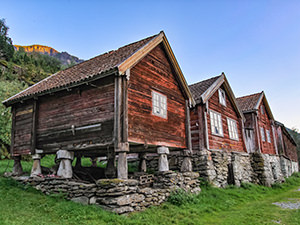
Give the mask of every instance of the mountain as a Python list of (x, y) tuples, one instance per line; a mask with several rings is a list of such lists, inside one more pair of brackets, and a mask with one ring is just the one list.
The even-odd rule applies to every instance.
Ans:
[(19, 51), (21, 47), (22, 48), (23, 48), (25, 52), (30, 53), (36, 53), (45, 54), (53, 57), (57, 59), (64, 65), (68, 65), (77, 64), (83, 62), (84, 60), (78, 58), (78, 57), (68, 54), (70, 53), (64, 52), (60, 52), (51, 47), (40, 45), (32, 45), (28, 46), (14, 45), (15, 49), (15, 50)]

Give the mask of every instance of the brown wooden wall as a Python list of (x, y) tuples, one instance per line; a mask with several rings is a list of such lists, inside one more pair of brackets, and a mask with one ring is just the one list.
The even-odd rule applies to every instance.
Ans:
[(285, 148), (286, 156), (291, 160), (295, 162), (299, 161), (298, 160), (297, 150), (297, 146), (292, 143), (290, 139), (289, 139), (285, 133), (283, 133), (283, 139)]
[(205, 124), (204, 113), (204, 108), (202, 104), (198, 104), (197, 106), (190, 111), (191, 134), (192, 140), (192, 149), (195, 150), (201, 150), (206, 147), (207, 147), (205, 143), (206, 139), (205, 132)]
[[(160, 45), (156, 47), (148, 54), (136, 65), (130, 70), (130, 79), (128, 85), (128, 138), (129, 142), (153, 145), (164, 145), (169, 147), (186, 148), (186, 136), (185, 123), (186, 117), (185, 100), (179, 86), (166, 54), (162, 46)], [(167, 96), (167, 119), (153, 115), (152, 114), (152, 89)]]
[[(233, 106), (226, 92), (226, 107), (219, 103), (219, 96), (217, 90), (210, 98), (208, 101), (208, 107), (209, 109), (207, 115), (207, 123), (209, 143), (209, 149), (224, 149), (232, 151), (247, 152), (243, 138), (242, 133), (242, 123), (238, 117), (238, 115)], [(224, 136), (222, 137), (212, 134), (211, 130), (211, 126), (210, 115), (209, 110), (212, 110), (221, 114), (223, 127), (223, 132)], [(238, 140), (233, 140), (229, 138), (229, 133), (228, 129), (227, 118), (231, 118), (237, 122), (238, 134)], [(221, 88), (226, 91), (222, 86)]]
[[(83, 89), (75, 89), (69, 92), (66, 91), (62, 93), (44, 97), (39, 99), (38, 109), (37, 136), (37, 148), (46, 151), (54, 151), (59, 149), (72, 150), (91, 147), (97, 144), (104, 144), (112, 141), (113, 129), (114, 103), (114, 78), (98, 80), (97, 87), (86, 87)], [(75, 133), (72, 132), (72, 125), (74, 125), (75, 129), (80, 128), (85, 128), (83, 129), (75, 130)], [(90, 125), (95, 126), (89, 128)]]
[[(261, 152), (261, 153), (268, 154), (276, 154), (276, 151), (274, 143), (273, 128), (272, 130), (271, 122), (270, 118), (266, 110), (266, 108), (263, 101), (262, 101), (259, 107), (258, 113), (257, 115), (259, 131), (258, 131), (260, 139), (259, 137)], [(260, 130), (260, 126), (264, 128), (266, 141), (262, 141)], [(271, 142), (270, 144), (267, 140), (267, 137), (266, 130), (270, 130)], [(261, 106), (263, 106), (264, 112), (264, 114), (261, 113)]]
[(12, 136), (12, 144), (11, 142), (12, 148), (12, 155), (15, 156), (21, 155), (30, 154), (31, 150), (32, 132), (33, 110), (33, 105), (32, 100), (31, 102), (27, 102), (22, 104), (18, 104), (14, 106), (13, 113)]

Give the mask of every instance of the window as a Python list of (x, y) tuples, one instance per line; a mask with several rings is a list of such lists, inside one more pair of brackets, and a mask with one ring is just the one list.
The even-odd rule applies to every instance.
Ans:
[(266, 130), (267, 137), (267, 141), (270, 143), (271, 143), (271, 139), (270, 130)]
[(261, 137), (262, 141), (265, 141), (265, 135), (264, 128), (262, 127), (260, 127)]
[(230, 139), (237, 140), (238, 140), (238, 136), (237, 123), (235, 120), (228, 118), (227, 119), (228, 127), (229, 135)]
[(159, 116), (163, 118), (167, 118), (167, 98), (166, 96), (154, 91), (152, 91), (152, 110), (153, 114)]
[(264, 108), (262, 104), (261, 106), (261, 113), (263, 116), (264, 112)]
[(220, 89), (218, 90), (219, 96), (219, 103), (225, 106), (226, 106), (226, 95), (224, 90)]
[(210, 112), (210, 116), (211, 126), (212, 134), (219, 135), (219, 136), (223, 136), (223, 132), (222, 123), (221, 115), (218, 113), (211, 111)]

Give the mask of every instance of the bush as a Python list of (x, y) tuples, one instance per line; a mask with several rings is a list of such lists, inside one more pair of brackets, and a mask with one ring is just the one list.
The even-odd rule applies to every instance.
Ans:
[(171, 204), (179, 206), (184, 204), (191, 203), (196, 203), (196, 196), (182, 189), (179, 189), (173, 192), (172, 192), (168, 199), (168, 202), (172, 203)]

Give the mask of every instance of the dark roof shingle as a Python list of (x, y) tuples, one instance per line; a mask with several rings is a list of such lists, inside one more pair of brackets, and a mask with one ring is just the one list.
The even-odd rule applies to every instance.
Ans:
[(244, 112), (248, 111), (255, 110), (255, 106), (256, 106), (259, 99), (262, 93), (256, 93), (254, 94), (253, 94), (237, 98), (237, 102), (239, 106), (240, 109)]
[(199, 104), (201, 101), (201, 96), (216, 80), (222, 76), (223, 75), (220, 75), (215, 77), (193, 84), (189, 85), (190, 90), (192, 93), (194, 100), (195, 98), (196, 104)]
[(157, 35), (152, 36), (122, 47), (116, 50), (111, 51), (98, 56), (66, 69), (58, 72), (50, 76), (10, 98), (4, 101), (3, 103), (6, 103), (23, 99), (23, 98), (36, 95), (44, 92), (54, 90), (62, 87), (66, 87), (70, 85), (75, 84), (81, 81), (92, 78), (94, 76), (113, 69), (123, 62), (138, 50), (145, 45)]

